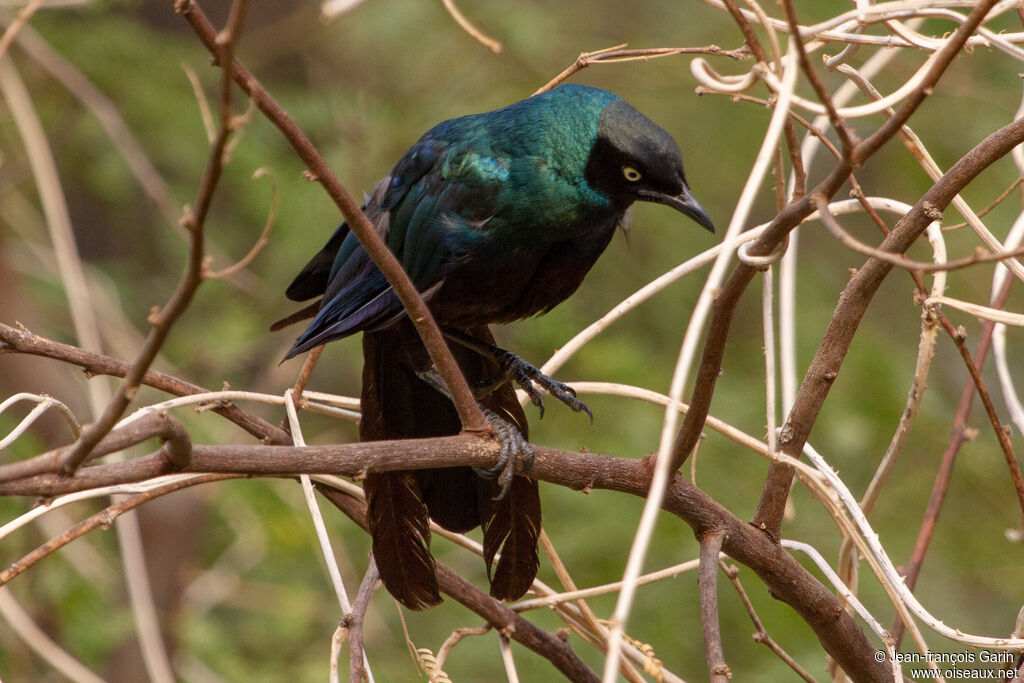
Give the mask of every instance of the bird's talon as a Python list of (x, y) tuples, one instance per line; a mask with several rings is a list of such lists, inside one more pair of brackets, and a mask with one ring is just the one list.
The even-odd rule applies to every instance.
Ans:
[(535, 461), (536, 453), (532, 446), (527, 443), (528, 449), (519, 455), (522, 462), (522, 467), (524, 472), (530, 471)]
[(496, 479), (504, 469), (506, 464), (504, 456), (498, 460), (498, 464), (490, 468), (473, 468), (477, 475), (484, 479)]
[(592, 413), (585, 403), (577, 398), (577, 392), (571, 386), (553, 379), (542, 373), (539, 369), (507, 351), (501, 358), (502, 363), (506, 365), (509, 374), (527, 393), (533, 402), (540, 410), (541, 417), (543, 417), (543, 402), (540, 398), (538, 386), (576, 412), (586, 412), (592, 423), (594, 419)]
[(510, 487), (515, 471), (517, 462), (522, 461), (524, 470), (528, 470), (534, 462), (535, 454), (533, 448), (515, 426), (506, 421), (490, 410), (484, 409), (483, 412), (489, 424), (497, 436), (501, 444), (500, 456), (497, 463), (490, 468), (474, 468), (478, 475), (486, 479), (497, 478), (501, 489), (494, 500), (500, 500), (504, 498)]

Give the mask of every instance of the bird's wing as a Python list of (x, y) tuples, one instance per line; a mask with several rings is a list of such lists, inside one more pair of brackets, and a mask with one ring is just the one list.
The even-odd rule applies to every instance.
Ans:
[[(361, 208), (375, 225), (379, 234), (386, 238), (388, 231), (388, 212), (404, 198), (411, 186), (426, 174), (438, 159), (440, 150), (428, 140), (422, 140), (403, 156), (392, 172), (377, 184)], [(343, 222), (319, 252), (305, 265), (286, 290), (286, 296), (293, 301), (304, 301), (324, 294), (335, 275), (355, 253), (359, 243), (351, 233), (347, 222)]]
[(294, 279), (286, 291), (286, 296), (292, 301), (304, 301), (323, 294), (329, 281), (331, 269), (337, 254), (343, 242), (350, 232), (346, 221), (339, 227), (321, 250), (315, 255), (310, 260)]
[[(431, 297), (460, 256), (486, 233), (479, 229), (494, 212), (495, 197), (502, 178), (503, 161), (462, 150), (429, 134), (411, 148), (384, 180), (377, 186), (364, 207), (367, 214), (425, 299)], [(323, 292), (321, 308), (307, 330), (299, 338), (286, 357), (290, 357), (319, 345), (363, 330), (380, 329), (405, 313), (398, 298), (352, 232), (343, 224), (323, 249), (309, 262), (287, 291), (290, 298), (310, 297)]]

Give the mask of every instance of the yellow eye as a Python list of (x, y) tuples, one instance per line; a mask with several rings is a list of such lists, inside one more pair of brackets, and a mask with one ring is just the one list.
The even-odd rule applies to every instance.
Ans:
[(627, 165), (622, 167), (622, 172), (626, 180), (630, 182), (636, 182), (641, 179), (642, 175), (636, 168)]

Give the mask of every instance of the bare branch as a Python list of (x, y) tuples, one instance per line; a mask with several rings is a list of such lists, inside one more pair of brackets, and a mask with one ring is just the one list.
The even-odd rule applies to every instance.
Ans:
[[(539, 628), (499, 601), (484, 593), (441, 563), (437, 563), (437, 576), (440, 589), (474, 612), (485, 618), (492, 626), (508, 635), (524, 646), (546, 658), (571, 681), (585, 681), (595, 683), (599, 680), (595, 673), (580, 660), (565, 641)], [(365, 503), (334, 489), (318, 484), (317, 487), (324, 496), (358, 524), (365, 528)]]
[[(0, 323), (0, 354), (15, 352), (50, 358), (81, 366), (88, 376), (101, 375), (124, 377), (132, 370), (132, 365), (123, 361), (38, 336), (23, 328), (19, 329)], [(252, 414), (234, 405), (212, 407), (213, 412), (221, 415), (265, 443), (290, 444), (291, 439), (287, 432)], [(142, 375), (141, 383), (176, 396), (210, 393), (208, 389), (158, 371), (148, 370)]]
[(650, 59), (683, 54), (704, 54), (727, 57), (738, 60), (743, 59), (747, 56), (747, 51), (742, 48), (734, 50), (724, 50), (716, 45), (694, 48), (690, 47), (668, 48), (625, 49), (626, 43), (616, 46), (595, 51), (581, 53), (575, 62), (532, 94), (536, 95), (550, 90), (583, 69), (594, 64), (605, 63), (615, 63)]
[[(222, 86), (221, 124), (211, 149), (194, 208), (186, 212), (183, 223), (189, 232), (189, 253), (187, 265), (178, 286), (164, 307), (150, 316), (151, 330), (142, 349), (118, 389), (96, 421), (88, 427), (70, 450), (63, 455), (62, 470), (65, 474), (73, 473), (88, 456), (90, 452), (114, 426), (131, 402), (142, 383), (144, 376), (165, 342), (173, 325), (190, 304), (193, 296), (203, 280), (205, 221), (224, 167), (226, 146), (238, 123), (231, 118), (229, 81), (225, 80)], [(232, 5), (227, 32), (218, 36), (218, 49), (222, 54), (231, 56), (233, 45), (246, 5), (245, 0), (236, 0)]]
[[(696, 443), (707, 412), (720, 370), (732, 317), (739, 299), (756, 271), (742, 263), (733, 273), (716, 298), (691, 401), (691, 408), (680, 430), (673, 449), (673, 469), (679, 468)], [(857, 164), (872, 154), (897, 132), (932, 88), (950, 62), (997, 0), (983, 0), (936, 55), (936, 59), (926, 78), (907, 100), (903, 107), (867, 139), (857, 144), (850, 156), (850, 162), (840, 159), (831, 171), (810, 193), (832, 197)], [(769, 255), (788, 233), (812, 212), (812, 206), (806, 195), (780, 211), (749, 251), (753, 256)], [(788, 495), (788, 484), (779, 487), (774, 479), (766, 485), (759, 510), (767, 503), (765, 495), (773, 497), (772, 509), (775, 526), (765, 525), (775, 534), (781, 507)], [(791, 473), (785, 477), (778, 473), (779, 481), (791, 481)], [(787, 453), (799, 455), (801, 443), (797, 449)], [(961, 181), (966, 184), (971, 178), (965, 178)], [(958, 163), (966, 163), (967, 156)]]
[(981, 263), (998, 262), (1017, 257), (1024, 256), (1024, 248), (996, 254), (986, 253), (979, 247), (972, 256), (941, 263), (931, 263), (911, 260), (902, 254), (896, 254), (872, 247), (859, 241), (844, 230), (829, 209), (827, 199), (822, 195), (811, 196), (820, 219), (830, 233), (846, 246), (859, 253), (892, 265), (924, 273), (958, 270)]
[(470, 22), (461, 12), (455, 4), (453, 0), (442, 0), (442, 4), (456, 22), (472, 37), (486, 47), (495, 54), (500, 54), (502, 51), (502, 46), (500, 42), (488, 36)]
[(719, 622), (717, 587), (718, 560), (725, 533), (721, 530), (713, 530), (700, 537), (700, 554), (699, 587), (702, 625), (709, 678), (713, 683), (727, 683), (731, 677), (731, 672), (725, 661)]
[(755, 628), (753, 636), (754, 641), (765, 645), (794, 671), (802, 679), (808, 683), (817, 683), (815, 679), (797, 662), (777, 644), (764, 627), (739, 579), (739, 568), (720, 562), (720, 567), (734, 587), (742, 602)]
[(791, 38), (794, 42), (801, 68), (814, 89), (819, 99), (825, 107), (830, 121), (840, 140), (844, 158), (848, 159), (856, 142), (855, 137), (840, 117), (831, 98), (811, 64), (807, 54), (803, 39), (800, 35), (798, 22), (792, 0), (782, 0), (781, 4), (789, 24)]
[[(973, 356), (969, 353), (963, 338), (958, 335), (952, 335), (968, 369), (970, 381), (965, 381), (959, 401), (948, 443), (936, 472), (934, 483), (917, 539), (905, 572), (905, 581), (908, 588), (913, 591), (922, 567), (949, 485), (955, 461), (962, 445), (970, 439), (968, 421), (975, 392), (980, 396), (1004, 453), (1021, 508), (1024, 515), (1024, 488), (1008, 434), (999, 420), (978, 368), (982, 367), (991, 347), (992, 336), (995, 325), (987, 320), (983, 325)], [(902, 638), (904, 625), (898, 618), (891, 631), (897, 648)], [(1010, 285), (1014, 281), (1008, 278), (995, 304), (1002, 306), (1009, 294)]]
[[(301, 473), (356, 476), (371, 471), (403, 470), (463, 465), (486, 467), (498, 461), (500, 446), (467, 436), (295, 448), (283, 446), (193, 446), (190, 466), (176, 471), (159, 452), (127, 462), (83, 467), (71, 478), (48, 474), (0, 485), (0, 495), (52, 495), (108, 484), (142, 480), (174, 471), (217, 473), (247, 476), (296, 476)], [(888, 668), (871, 660), (876, 648), (870, 644), (854, 621), (842, 610), (834, 594), (819, 582), (774, 541), (760, 531), (743, 522), (701, 490), (676, 475), (667, 490), (663, 508), (687, 522), (699, 538), (713, 530), (724, 531), (723, 552), (755, 570), (775, 596), (792, 606), (817, 634), (826, 649), (850, 675), (867, 680), (886, 680)], [(650, 469), (646, 462), (632, 458), (613, 458), (592, 453), (578, 453), (536, 446), (536, 457), (529, 475), (577, 490), (599, 488), (645, 497), (650, 487)], [(474, 588), (467, 594), (464, 579), (444, 578), (456, 598), (479, 613), (494, 618), (499, 629), (509, 623), (504, 605), (495, 613), (490, 598)], [(516, 620), (516, 635), (523, 628)]]
[[(819, 349), (806, 375), (780, 439), (780, 446), (786, 454), (798, 457), (824, 400), (837, 375), (855, 331), (874, 294), (892, 268), (890, 263), (870, 258), (850, 280), (841, 296), (825, 336), (826, 341)], [(991, 134), (950, 168), (915, 205), (879, 247), (884, 251), (901, 254), (919, 237), (929, 223), (935, 220), (958, 192), (984, 169), (1007, 154), (1024, 140), (1024, 119), (1014, 122)], [(754, 521), (776, 538), (779, 533), (782, 514), (792, 478), (792, 470), (774, 464), (769, 471)], [(738, 281), (742, 277), (738, 268), (735, 275)], [(694, 400), (687, 420), (694, 412)], [(810, 196), (819, 194), (816, 189)]]
[(12, 564), (0, 573), (0, 586), (4, 585), (49, 555), (72, 541), (97, 528), (108, 528), (116, 518), (150, 500), (187, 487), (236, 477), (238, 475), (220, 474), (211, 474), (204, 476), (171, 483), (144, 493), (137, 494), (129, 498), (111, 505), (70, 528), (64, 533), (48, 541)]
[(363, 641), (365, 615), (371, 598), (378, 583), (379, 575), (372, 553), (369, 558), (369, 563), (352, 606), (352, 612), (347, 616), (349, 636), (350, 660), (350, 683), (362, 683), (365, 677)]
[(278, 209), (278, 187), (276, 177), (271, 170), (265, 167), (260, 167), (253, 175), (254, 179), (268, 177), (271, 184), (271, 204), (263, 230), (249, 252), (235, 263), (217, 271), (211, 271), (205, 266), (203, 275), (204, 279), (223, 279), (234, 275), (248, 267), (257, 256), (269, 242), (269, 235), (276, 221)]
[[(429, 310), (406, 273), (353, 198), (332, 173), (326, 162), (309, 139), (248, 70), (235, 60), (228, 65), (221, 65), (239, 87), (243, 90), (270, 121), (276, 125), (308, 168), (311, 176), (321, 184), (338, 207), (354, 233), (394, 290), (417, 329), (434, 364), (449, 388), (464, 430), (479, 433), (489, 433), (489, 427)], [(176, 0), (174, 9), (187, 20), (201, 41), (214, 56), (218, 56), (217, 34), (197, 4), (191, 0)]]

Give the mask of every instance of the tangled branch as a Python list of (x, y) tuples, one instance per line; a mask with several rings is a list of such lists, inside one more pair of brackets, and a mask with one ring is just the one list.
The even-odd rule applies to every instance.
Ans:
[[(772, 595), (786, 603), (808, 624), (838, 667), (854, 681), (888, 681), (903, 675), (896, 657), (904, 627), (921, 653), (929, 652), (927, 630), (964, 645), (999, 652), (1024, 652), (1019, 626), (1012, 637), (976, 635), (946, 625), (928, 610), (929, 598), (913, 593), (951, 481), (956, 455), (971, 433), (968, 422), (973, 396), (979, 396), (1009, 474), (1014, 503), (1024, 513), (1024, 479), (997, 399), (985, 384), (985, 360), (993, 354), (1002, 392), (1019, 428), (1024, 422), (1007, 357), (1004, 326), (1024, 326), (1022, 314), (1007, 309), (1012, 283), (1024, 278), (1019, 231), (1000, 239), (981, 220), (1009, 202), (1024, 172), (1024, 119), (1020, 115), (967, 151), (944, 172), (910, 126), (923, 102), (946, 82), (949, 66), (977, 46), (995, 50), (1001, 58), (1024, 61), (1024, 34), (985, 26), (1020, 7), (1016, 0), (856, 2), (856, 7), (813, 25), (801, 24), (800, 8), (784, 0), (773, 17), (756, 0), (702, 0), (734, 23), (744, 47), (609, 48), (585, 53), (537, 92), (548, 89), (592, 65), (688, 57), (700, 91), (770, 108), (771, 118), (722, 242), (648, 283), (561, 347), (542, 369), (552, 373), (610, 326), (667, 287), (711, 265), (681, 345), (669, 392), (605, 382), (574, 382), (576, 389), (654, 403), (665, 408), (658, 453), (640, 460), (537, 446), (531, 476), (570, 490), (613, 490), (646, 501), (620, 583), (580, 589), (548, 538), (542, 542), (563, 591), (536, 582), (536, 597), (508, 607), (492, 599), (448, 567), (437, 565), (440, 588), (498, 633), (506, 672), (516, 677), (510, 638), (542, 656), (571, 681), (600, 679), (566, 639), (531, 622), (529, 609), (553, 608), (569, 630), (604, 655), (604, 678), (679, 680), (648, 646), (627, 633), (637, 587), (678, 574), (682, 565), (642, 574), (657, 519), (667, 512), (687, 522), (701, 549), (687, 569), (699, 568), (698, 590), (708, 672), (713, 681), (728, 679), (730, 642), (720, 617), (718, 570), (723, 568), (754, 625), (756, 637), (805, 681), (814, 678), (772, 638), (731, 566), (720, 565), (720, 553), (751, 569)], [(0, 495), (43, 497), (48, 503), (0, 527), (0, 539), (83, 498), (118, 493), (130, 494), (59, 533), (0, 572), (0, 585), (9, 582), (63, 546), (136, 507), (183, 488), (241, 476), (300, 479), (342, 614), (332, 650), (332, 666), (344, 641), (350, 644), (350, 681), (372, 676), (364, 649), (365, 617), (375, 595), (376, 573), (370, 564), (351, 606), (314, 490), (362, 527), (366, 513), (356, 481), (370, 472), (454, 466), (489, 467), (499, 455), (474, 400), (416, 289), (309, 138), (235, 55), (247, 3), (233, 2), (224, 30), (217, 31), (193, 0), (173, 3), (221, 69), (215, 129), (205, 172), (184, 220), (190, 248), (180, 284), (165, 305), (150, 316), (151, 330), (133, 362), (43, 338), (19, 326), (0, 324), (0, 354), (40, 356), (124, 380), (98, 420), (85, 427), (64, 401), (25, 391), (0, 404), (0, 414), (28, 399), (37, 406), (0, 440), (1, 449), (31, 434), (46, 411), (57, 410), (74, 437), (72, 444), (0, 466)], [(306, 363), (292, 390), (279, 395), (210, 391), (151, 366), (203, 280), (243, 272), (266, 245), (278, 202), (249, 255), (225, 270), (212, 273), (207, 262), (206, 225), (235, 131), (249, 119), (231, 110), (235, 85), (273, 123), (324, 188), (400, 297), (453, 395), (465, 433), (457, 437), (305, 447), (301, 427), (307, 411), (358, 420), (358, 401), (306, 391), (317, 352)], [(809, 441), (816, 426), (873, 300), (892, 271), (912, 278), (921, 331), (906, 404), (870, 484), (860, 501)], [(868, 519), (918, 418), (941, 331), (946, 331), (963, 364), (964, 386), (913, 553), (902, 577)], [(802, 382), (796, 373), (796, 251), (801, 232), (818, 222), (838, 239), (833, 244), (860, 263), (843, 288)], [(755, 437), (710, 412), (743, 294), (760, 276), (766, 435)], [(680, 473), (708, 427), (730, 437), (731, 448), (767, 458), (770, 464), (751, 524), (745, 522)], [(906, 201), (865, 195), (858, 174), (891, 139), (899, 138), (932, 183), (927, 192)], [(842, 540), (836, 572), (812, 545), (784, 537), (785, 510), (795, 481), (811, 494)], [(260, 443), (199, 445), (172, 411), (200, 402)], [(975, 212), (960, 193), (983, 172), (1010, 156), (1018, 167), (986, 210)], [(896, 625), (890, 634), (857, 596), (859, 563), (865, 563), (889, 601)], [(946, 292), (947, 276), (994, 267), (992, 297), (979, 303)], [(958, 258), (948, 258), (940, 223), (949, 207), (961, 214), (977, 247)], [(884, 94), (871, 81), (901, 54), (924, 55), (900, 86)], [(885, 235), (877, 247), (840, 225), (840, 215), (865, 213)], [(973, 353), (943, 308), (985, 320)], [(751, 226), (756, 201), (768, 185), (774, 193), (776, 214), (764, 225)], [(125, 414), (142, 385), (179, 397)], [(21, 40), (37, 3), (31, 3), (7, 28), (0, 51)], [(250, 399), (284, 410), (286, 430), (239, 406)], [(496, 53), (501, 49), (445, 0), (443, 5), (468, 33)], [(609, 591), (619, 595), (612, 619), (601, 619), (588, 600)], [(102, 457), (155, 439), (161, 442), (147, 454), (109, 463)], [(911, 260), (906, 254), (927, 235), (934, 262)], [(451, 638), (430, 665), (438, 677), (458, 638)], [(821, 582), (790, 553), (805, 552), (827, 578)], [(708, 62), (721, 56), (745, 70), (726, 76)], [(950, 33), (931, 36), (921, 31), (938, 21), (956, 24)], [(811, 159), (823, 147), (833, 156), (826, 170), (816, 170)], [(445, 534), (474, 553), (480, 545), (462, 536)], [(880, 213), (900, 215), (891, 231)], [(681, 399), (694, 374), (690, 404)], [(849, 183), (853, 199), (836, 196)]]

